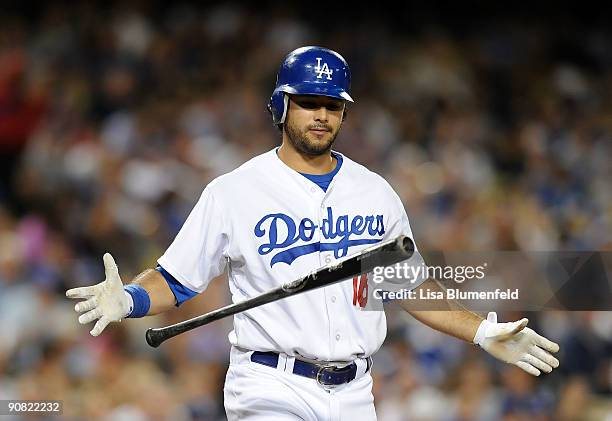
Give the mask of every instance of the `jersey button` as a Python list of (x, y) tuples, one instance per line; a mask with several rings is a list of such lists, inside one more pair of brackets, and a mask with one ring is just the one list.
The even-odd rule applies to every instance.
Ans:
[(335, 338), (336, 338), (336, 341), (339, 341), (341, 337), (340, 334), (337, 334)]
[(332, 303), (335, 303), (336, 302), (336, 298), (337, 297), (333, 296), (331, 298)]
[(316, 187), (311, 187), (311, 192), (314, 193), (316, 192)]

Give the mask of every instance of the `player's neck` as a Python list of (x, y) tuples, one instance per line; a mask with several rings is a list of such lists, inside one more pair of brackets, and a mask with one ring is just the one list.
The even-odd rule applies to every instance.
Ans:
[(277, 153), (279, 158), (284, 163), (291, 168), (301, 173), (317, 175), (326, 174), (334, 170), (337, 162), (330, 151), (324, 154), (316, 156), (307, 155), (297, 150), (288, 142), (284, 141), (279, 149)]

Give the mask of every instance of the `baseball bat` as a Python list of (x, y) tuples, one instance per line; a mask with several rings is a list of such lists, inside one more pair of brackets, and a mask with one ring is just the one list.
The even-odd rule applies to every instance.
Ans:
[(194, 318), (161, 328), (151, 328), (146, 331), (146, 342), (153, 347), (157, 347), (166, 340), (185, 332), (228, 316), (254, 308), (274, 301), (329, 285), (370, 272), (376, 267), (383, 266), (389, 266), (411, 257), (414, 252), (414, 242), (408, 237), (401, 235), (396, 238), (365, 249), (359, 253), (345, 260), (325, 266), (306, 276), (273, 289), (258, 296), (241, 302), (232, 304)]

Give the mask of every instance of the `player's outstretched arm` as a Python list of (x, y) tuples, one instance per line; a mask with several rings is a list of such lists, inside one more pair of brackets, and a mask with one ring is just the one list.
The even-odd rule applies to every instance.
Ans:
[[(423, 298), (418, 300), (411, 299), (398, 301), (399, 305), (406, 311), (419, 321), (436, 330), (468, 342), (472, 341), (483, 318), (479, 315), (466, 309), (459, 302), (452, 300), (443, 301), (439, 299), (427, 299)], [(417, 287), (415, 291), (419, 297), (434, 296), (434, 294), (421, 294), (419, 290), (436, 293), (443, 293), (444, 289), (435, 279), (430, 278)]]
[[(551, 354), (559, 351), (558, 345), (527, 327), (528, 319), (524, 318), (515, 322), (497, 323), (497, 314), (491, 311), (486, 319), (465, 309), (457, 301), (447, 301), (449, 311), (414, 310), (412, 300), (405, 300), (399, 303), (403, 308), (421, 322), (439, 331), (478, 345), (494, 357), (507, 363), (516, 365), (531, 375), (539, 376), (542, 371), (548, 373), (559, 366), (559, 361)], [(419, 287), (441, 290), (441, 286), (431, 278)]]
[(175, 303), (175, 297), (161, 274), (157, 270), (148, 269), (137, 276), (132, 283), (125, 288), (121, 280), (116, 263), (110, 254), (106, 253), (103, 257), (105, 272), (105, 281), (95, 285), (71, 289), (65, 292), (68, 298), (79, 299), (84, 299), (75, 305), (75, 311), (82, 313), (77, 320), (82, 324), (87, 324), (97, 319), (97, 321), (90, 333), (93, 336), (98, 336), (110, 322), (118, 322), (127, 317), (140, 317), (160, 313), (174, 307)]

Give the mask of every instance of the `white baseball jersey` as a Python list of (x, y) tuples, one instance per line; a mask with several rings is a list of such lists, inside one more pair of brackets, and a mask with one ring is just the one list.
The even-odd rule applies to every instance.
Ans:
[[(398, 196), (383, 178), (343, 156), (343, 164), (326, 191), (283, 163), (273, 150), (252, 159), (233, 171), (217, 178), (208, 185), (172, 244), (157, 262), (187, 288), (202, 293), (211, 280), (228, 268), (230, 288), (233, 302), (239, 302), (256, 296), (303, 276), (335, 260), (344, 258), (374, 244), (403, 234), (412, 238), (408, 217)], [(237, 314), (234, 318), (234, 329), (229, 336), (231, 344), (244, 349), (282, 352), (289, 355), (327, 361), (348, 361), (372, 355), (382, 344), (386, 334), (386, 319), (383, 311), (364, 311), (362, 299), (356, 299), (359, 282), (346, 281), (284, 299)]]

